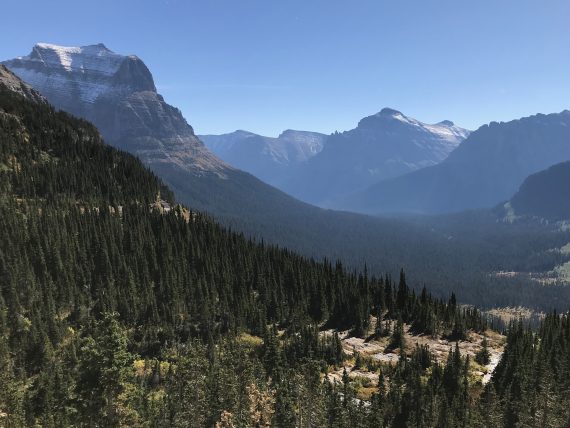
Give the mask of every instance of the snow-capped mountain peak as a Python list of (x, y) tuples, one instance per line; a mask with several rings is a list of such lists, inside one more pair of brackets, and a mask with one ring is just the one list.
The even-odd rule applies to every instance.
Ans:
[[(390, 108), (384, 108), (379, 112), (374, 115), (363, 118), (358, 124), (358, 128), (374, 132), (390, 130), (394, 126), (398, 128), (403, 127), (410, 127), (425, 135), (425, 141), (431, 143), (434, 138), (440, 140), (439, 143), (450, 148), (445, 150), (447, 154), (469, 135), (470, 131), (455, 125), (452, 121), (446, 120), (433, 124), (428, 124), (407, 116), (400, 111)], [(394, 130), (388, 132), (402, 132)]]
[(157, 92), (152, 75), (141, 59), (134, 55), (122, 55), (114, 52), (101, 43), (84, 46), (62, 46), (46, 43), (37, 43), (29, 54), (2, 63), (12, 72), (43, 95), (55, 107), (91, 121), (97, 126), (107, 142), (135, 154), (149, 166), (156, 169), (175, 167), (195, 175), (210, 173), (223, 177), (229, 167), (211, 153), (195, 135), (192, 128), (186, 121), (179, 110), (167, 104)]
[(61, 46), (45, 43), (39, 43), (34, 46), (31, 54), (25, 57), (20, 57), (20, 59), (43, 62), (52, 66), (60, 66), (67, 71), (90, 72), (98, 72), (107, 75), (113, 75), (118, 69), (125, 57), (115, 53), (110, 50), (102, 43), (79, 47), (73, 47)]
[(403, 114), (399, 111), (395, 109), (393, 109), (389, 107), (384, 107), (380, 112), (375, 115), (380, 116), (390, 116), (394, 117), (399, 116), (403, 116)]
[(110, 92), (118, 92), (129, 93), (146, 90), (156, 91), (151, 73), (140, 59), (133, 55), (120, 55), (110, 50), (102, 43), (78, 47), (62, 46), (46, 43), (37, 43), (29, 54), (4, 63), (24, 81), (34, 87), (41, 87), (45, 96), (61, 108), (72, 111), (76, 106), (69, 103), (73, 101), (66, 95), (71, 92), (80, 103), (94, 103), (100, 97)]

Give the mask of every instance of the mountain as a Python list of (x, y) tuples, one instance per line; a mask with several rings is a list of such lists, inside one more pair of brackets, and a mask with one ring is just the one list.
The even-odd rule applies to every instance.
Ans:
[(570, 220), (570, 161), (566, 161), (555, 165), (545, 170), (541, 171), (526, 178), (518, 191), (510, 200), (507, 207), (510, 208), (515, 216), (529, 216), (536, 217), (553, 221)]
[[(548, 307), (555, 302), (563, 307), (567, 300), (564, 288), (553, 288), (546, 292), (533, 283), (497, 284), (488, 278), (489, 271), (506, 270), (535, 254), (540, 254), (542, 262), (541, 269), (552, 268), (555, 264), (547, 250), (561, 246), (565, 236), (547, 233), (541, 227), (534, 230), (520, 229), (515, 225), (497, 225), (491, 221), (480, 222), (465, 233), (461, 227), (445, 230), (401, 219), (379, 218), (358, 214), (321, 209), (299, 201), (264, 183), (249, 174), (229, 166), (208, 151), (174, 107), (168, 106), (156, 92), (148, 91), (123, 94), (124, 87), (139, 86), (135, 82), (123, 85), (108, 86), (103, 99), (82, 103), (83, 111), (93, 111), (95, 105), (115, 99), (117, 106), (110, 105), (97, 116), (98, 128), (105, 130), (112, 144), (138, 156), (169, 186), (177, 200), (199, 211), (207, 211), (218, 221), (234, 230), (318, 259), (341, 260), (347, 267), (360, 268), (366, 264), (371, 274), (398, 273), (402, 266), (407, 270), (408, 278), (415, 284), (425, 283), (437, 296), (448, 296), (451, 290), (461, 291), (465, 302), (487, 305), (501, 304), (515, 306), (524, 304)], [(32, 75), (43, 73), (46, 90), (43, 94), (71, 105), (78, 90), (69, 89), (98, 79), (85, 65), (97, 61), (84, 59), (70, 62), (83, 64), (82, 71), (60, 65), (49, 65), (49, 61), (18, 59), (8, 64), (20, 64), (17, 70), (38, 69)], [(513, 242), (508, 251), (501, 244), (507, 236)], [(99, 45), (102, 56), (108, 55), (108, 51)], [(489, 230), (488, 234), (481, 234), (482, 226)], [(131, 76), (135, 81), (142, 71)], [(491, 244), (480, 236), (490, 237)], [(153, 100), (146, 104), (136, 100)], [(119, 66), (130, 70), (135, 66)], [(479, 238), (474, 243), (471, 234)]]
[(437, 213), (456, 212), (468, 209), (491, 207), (510, 198), (528, 176), (562, 161), (570, 159), (570, 110), (554, 114), (540, 114), (508, 122), (492, 123), (481, 127), (470, 135), (447, 159), (440, 164), (373, 185), (364, 191), (346, 199), (342, 206), (356, 211), (370, 213), (394, 212)]
[(220, 135), (202, 135), (198, 136), (213, 153), (232, 166), (248, 172), (267, 183), (278, 187), (295, 173), (297, 166), (304, 163), (317, 154), (323, 149), (327, 136), (319, 133), (306, 131), (286, 130), (276, 138), (262, 136), (246, 131), (239, 130), (232, 133)]
[(291, 214), (297, 212), (303, 217), (313, 213), (308, 207), (247, 173), (230, 166), (211, 153), (195, 134), (178, 109), (166, 103), (156, 89), (151, 73), (142, 61), (134, 55), (125, 56), (114, 53), (102, 44), (79, 47), (66, 47), (41, 43), (34, 46), (30, 55), (3, 62), (9, 69), (43, 95), (57, 108), (88, 120), (95, 124), (107, 143), (136, 155), (171, 187), (179, 200), (199, 210), (206, 211), (220, 219), (253, 234), (275, 228), (275, 224), (290, 223)]
[(280, 188), (305, 201), (322, 206), (336, 206), (336, 201), (345, 195), (362, 190), (374, 183), (437, 164), (442, 161), (469, 135), (469, 131), (456, 126), (451, 121), (445, 121), (435, 124), (426, 124), (392, 109), (385, 108), (378, 113), (362, 119), (355, 129), (331, 135), (322, 151), (300, 167), (294, 176)]
[(143, 62), (134, 55), (125, 56), (114, 53), (102, 44), (79, 47), (66, 47), (41, 43), (34, 46), (30, 55), (3, 62), (7, 67), (24, 81), (44, 95), (55, 107), (83, 118), (95, 124), (107, 142), (136, 155), (154, 170), (160, 170), (169, 175), (182, 174), (223, 176), (231, 168), (212, 155), (194, 134), (192, 127), (188, 125), (179, 110), (167, 104), (156, 90), (152, 75)]

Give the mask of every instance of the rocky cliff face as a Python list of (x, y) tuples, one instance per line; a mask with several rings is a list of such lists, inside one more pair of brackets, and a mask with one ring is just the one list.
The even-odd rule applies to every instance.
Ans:
[(29, 55), (4, 62), (6, 66), (24, 81), (41, 93), (56, 107), (93, 122), (98, 128), (108, 143), (139, 156), (148, 165), (154, 169), (159, 165), (163, 168), (165, 164), (196, 175), (213, 174), (223, 178), (230, 167), (213, 155), (195, 135), (192, 128), (185, 120), (179, 110), (167, 104), (157, 91), (151, 73), (142, 61), (134, 55), (127, 56), (116, 54), (101, 44), (79, 47), (65, 47), (41, 43), (35, 46)]
[(283, 186), (284, 190), (306, 201), (328, 207), (334, 207), (337, 200), (343, 196), (363, 189), (382, 180), (399, 176), (419, 169), (437, 164), (445, 159), (469, 134), (468, 130), (455, 126), (451, 121), (445, 121), (435, 124), (427, 124), (406, 116), (400, 112), (386, 108), (376, 114), (362, 119), (356, 128), (346, 132), (333, 134), (329, 137), (323, 150), (307, 162), (293, 178)]

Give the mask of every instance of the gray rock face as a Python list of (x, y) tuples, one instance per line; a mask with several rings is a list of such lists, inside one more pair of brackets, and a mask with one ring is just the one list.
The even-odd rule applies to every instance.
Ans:
[(570, 160), (570, 110), (555, 114), (540, 114), (512, 121), (485, 125), (474, 132), (444, 161), (435, 166), (410, 173), (400, 177), (378, 183), (345, 201), (345, 208), (368, 213), (407, 212), (430, 214), (456, 212), (468, 209), (489, 208), (507, 200), (514, 194), (528, 176), (562, 161)]
[(290, 181), (284, 184), (283, 189), (305, 201), (328, 207), (336, 207), (343, 196), (362, 190), (369, 186), (382, 180), (399, 176), (423, 168), (437, 164), (442, 161), (468, 136), (470, 131), (456, 126), (451, 121), (445, 121), (435, 124), (427, 124), (406, 116), (400, 112), (386, 108), (376, 114), (362, 119), (356, 128), (346, 132), (333, 134), (329, 137), (323, 150), (304, 164)]
[(248, 172), (268, 183), (279, 187), (295, 173), (297, 167), (322, 151), (327, 137), (326, 135), (314, 132), (289, 130), (284, 131), (276, 138), (262, 136), (246, 131), (239, 130), (232, 133), (220, 135), (200, 135), (199, 137), (212, 152), (231, 165)]
[(24, 81), (44, 95), (55, 107), (84, 118), (95, 124), (108, 143), (139, 156), (147, 165), (154, 169), (160, 164), (162, 169), (165, 163), (187, 172), (198, 175), (209, 174), (224, 177), (230, 167), (213, 155), (195, 135), (192, 128), (185, 120), (179, 110), (167, 104), (157, 92), (151, 73), (142, 61), (134, 55), (127, 56), (116, 54), (101, 44), (79, 47), (66, 47), (47, 44), (37, 44), (29, 55), (4, 62), (6, 66)]

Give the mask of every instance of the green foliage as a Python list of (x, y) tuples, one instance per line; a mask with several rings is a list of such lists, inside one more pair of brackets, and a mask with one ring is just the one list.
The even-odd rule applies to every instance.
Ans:
[(125, 385), (133, 376), (133, 362), (135, 358), (127, 349), (127, 335), (118, 323), (118, 314), (109, 314), (105, 313), (100, 321), (95, 321), (93, 326), (85, 331), (83, 336), (79, 341), (79, 348), (77, 354), (77, 380), (75, 393), (81, 414), (89, 416), (83, 423), (88, 424), (91, 418), (98, 420), (102, 425), (113, 426), (127, 425), (132, 416), (129, 411), (128, 398), (125, 397)]
[(402, 353), (405, 346), (404, 331), (402, 319), (403, 318), (399, 317), (394, 328), (391, 338), (390, 343), (388, 349), (399, 349)]
[(502, 418), (511, 425), (535, 425), (559, 427), (567, 426), (570, 416), (568, 412), (570, 404), (570, 382), (569, 378), (570, 368), (570, 316), (551, 314), (546, 316), (536, 334), (521, 322), (510, 325), (505, 352), (493, 375), (493, 386), (502, 405)]
[(483, 365), (488, 365), (490, 361), (490, 354), (488, 348), (488, 343), (486, 337), (483, 338), (481, 351), (480, 349), (475, 356), (475, 360), (478, 364)]

